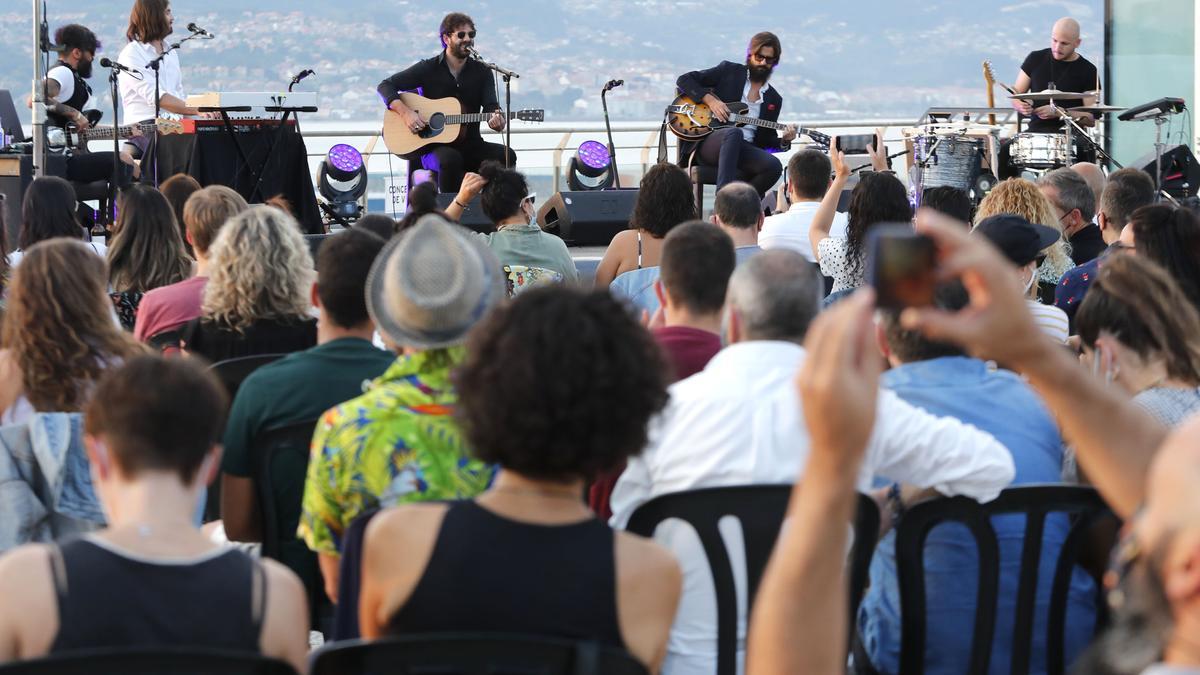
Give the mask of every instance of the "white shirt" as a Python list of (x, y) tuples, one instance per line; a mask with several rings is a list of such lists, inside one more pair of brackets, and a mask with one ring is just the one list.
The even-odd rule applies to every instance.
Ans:
[(1026, 303), (1035, 320), (1038, 327), (1058, 344), (1064, 344), (1069, 339), (1069, 320), (1064, 311), (1055, 306), (1045, 305), (1027, 298)]
[[(699, 373), (671, 386), (668, 407), (650, 425), (648, 445), (642, 455), (631, 459), (611, 494), (612, 526), (624, 528), (636, 507), (657, 495), (713, 486), (794, 483), (803, 470), (810, 447), (794, 377), (805, 356), (804, 348), (789, 342), (751, 341), (726, 347)], [(879, 391), (877, 420), (859, 477), (858, 489), (866, 491), (876, 474), (906, 484), (935, 489), (946, 496), (961, 495), (987, 502), (1012, 482), (1015, 470), (1010, 452), (991, 435), (954, 419), (936, 417), (908, 404), (888, 390)], [(654, 538), (673, 550), (683, 569), (684, 585), (662, 672), (666, 675), (714, 672), (716, 657), (716, 603), (707, 559), (692, 528), (670, 521), (659, 528)], [(739, 531), (735, 522), (721, 528), (727, 539), (739, 589), (739, 604), (745, 608), (745, 563), (739, 535), (728, 538)], [(739, 635), (745, 639), (745, 610), (739, 616)]]
[[(757, 102), (753, 102), (749, 101), (751, 85), (749, 78), (747, 80), (741, 101), (749, 107), (744, 116), (756, 118), (760, 118), (761, 106), (765, 94), (770, 88), (769, 83), (763, 83), (759, 91), (759, 97)], [(758, 127), (751, 125), (747, 125), (742, 128), (743, 138), (748, 142), (752, 142)]]
[[(759, 245), (765, 250), (781, 248), (798, 252), (811, 262), (815, 262), (809, 234), (810, 225), (820, 205), (819, 202), (798, 202), (791, 205), (787, 211), (766, 218), (762, 230), (759, 235)], [(837, 212), (834, 216), (829, 236), (845, 238), (848, 222), (846, 214)]]
[[(48, 71), (47, 78), (55, 80), (59, 84), (60, 88), (59, 94), (54, 98), (60, 102), (64, 102), (70, 99), (74, 95), (75, 73), (69, 67), (62, 65), (58, 65)], [(97, 107), (94, 96), (89, 92), (88, 97), (80, 111), (96, 109)]]
[[(127, 73), (121, 73), (118, 81), (123, 110), (122, 114), (125, 125), (155, 119), (155, 72), (146, 66), (160, 54), (152, 45), (138, 42), (130, 42), (122, 50), (118, 58), (119, 63), (142, 73), (142, 79), (138, 80)], [(159, 96), (169, 94), (186, 101), (186, 95), (183, 88), (178, 51), (173, 51), (164, 58), (159, 68)]]

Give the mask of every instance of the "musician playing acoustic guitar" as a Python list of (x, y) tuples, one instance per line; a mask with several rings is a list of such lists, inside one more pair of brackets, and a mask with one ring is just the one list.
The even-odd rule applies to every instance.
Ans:
[[(416, 133), (424, 128), (428, 120), (406, 106), (399, 98), (401, 92), (416, 92), (429, 99), (453, 97), (461, 103), (463, 113), (495, 112), (488, 121), (489, 128), (500, 132), (507, 123), (497, 100), (494, 76), (485, 65), (470, 58), (476, 32), (474, 21), (464, 13), (450, 13), (444, 17), (440, 25), (440, 37), (444, 50), (435, 57), (420, 61), (408, 68), (389, 77), (379, 84), (378, 91), (390, 110), (402, 116), (407, 127)], [(505, 162), (504, 145), (484, 141), (477, 125), (467, 125), (458, 139), (454, 143), (434, 145), (405, 158), (438, 173), (439, 192), (457, 193), (466, 171), (477, 171), (482, 162), (489, 159)], [(515, 153), (509, 149), (509, 166), (515, 166)]]
[[(751, 37), (744, 64), (725, 61), (710, 69), (685, 73), (678, 78), (676, 88), (696, 101), (707, 104), (717, 119), (724, 122), (730, 112), (725, 102), (741, 101), (750, 107), (746, 115), (777, 122), (782, 106), (782, 95), (767, 83), (781, 56), (781, 45), (777, 36), (769, 32), (761, 32)], [(726, 127), (713, 132), (697, 143), (681, 143), (684, 156), (697, 151), (703, 163), (717, 166), (717, 188), (740, 179), (752, 184), (761, 196), (776, 183), (782, 172), (782, 164), (768, 150), (778, 151), (786, 148), (796, 136), (797, 130), (791, 126), (780, 136), (774, 129), (752, 126), (741, 128)]]

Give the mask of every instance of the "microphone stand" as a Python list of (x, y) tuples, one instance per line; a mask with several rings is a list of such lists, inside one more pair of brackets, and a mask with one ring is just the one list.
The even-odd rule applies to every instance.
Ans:
[(113, 118), (112, 140), (113, 144), (113, 172), (109, 190), (110, 197), (105, 218), (110, 227), (116, 224), (114, 216), (115, 211), (116, 193), (120, 184), (120, 164), (118, 110), (118, 77), (120, 71), (116, 68), (111, 68), (109, 74), (110, 95), (112, 100)]
[[(181, 47), (184, 42), (203, 37), (200, 33), (194, 33), (177, 42), (167, 44), (166, 48), (146, 66), (154, 71), (155, 81), (155, 122), (161, 115), (160, 70), (161, 64), (167, 55)], [(158, 147), (157, 149), (158, 137), (156, 129), (151, 148), (153, 168), (153, 183), (156, 188), (159, 184)]]
[(610, 160), (614, 178), (614, 185), (615, 189), (621, 189), (619, 173), (615, 147), (606, 100), (606, 95), (610, 88), (607, 84), (602, 89), (601, 96), (604, 119), (606, 126), (606, 130)]
[(516, 79), (521, 76), (511, 71), (498, 66), (494, 63), (483, 60), (477, 53), (473, 53), (476, 59), (486, 67), (501, 75), (505, 85), (505, 129), (504, 136), (505, 158), (505, 167), (510, 169), (511, 139), (511, 79)]
[(1120, 169), (1125, 167), (1118, 162), (1095, 141), (1086, 132), (1067, 111), (1058, 106), (1052, 99), (1049, 104), (1054, 111), (1058, 113), (1063, 121), (1078, 132), (1079, 137), (1087, 141), (1102, 159), (1115, 165)]

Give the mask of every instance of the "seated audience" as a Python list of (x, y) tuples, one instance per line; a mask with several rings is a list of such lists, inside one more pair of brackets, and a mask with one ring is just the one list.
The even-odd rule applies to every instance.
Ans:
[(618, 233), (611, 241), (596, 269), (595, 284), (597, 288), (610, 288), (617, 296), (630, 299), (635, 306), (652, 314), (657, 308), (657, 300), (653, 291), (653, 282), (657, 279), (663, 239), (678, 224), (698, 218), (690, 177), (681, 169), (672, 163), (659, 163), (650, 168), (642, 178), (630, 222), (630, 229)]
[(1133, 397), (1133, 401), (1166, 425), (1172, 428), (1200, 409), (1200, 316), (1168, 273), (1145, 256), (1115, 255), (1104, 264), (1079, 309), (1077, 326), (1082, 345), (1082, 360), (1108, 383), (1114, 383)]
[(1039, 178), (1037, 185), (1057, 213), (1062, 232), (1071, 249), (1071, 258), (1078, 267), (1102, 254), (1106, 246), (1098, 226), (1094, 221), (1097, 196), (1080, 173), (1068, 168), (1060, 168), (1048, 172)]
[[(995, 436), (1012, 454), (1016, 472), (1013, 485), (1059, 483), (1063, 465), (1063, 443), (1056, 422), (1034, 391), (1018, 375), (968, 356), (960, 347), (934, 341), (900, 326), (897, 312), (884, 313), (878, 331), (879, 345), (891, 367), (882, 377), (881, 384), (905, 401), (932, 414), (953, 417)], [(962, 629), (974, 621), (974, 600), (978, 575), (974, 538), (958, 523), (934, 527), (924, 547), (926, 621), (924, 672), (955, 674), (969, 671), (972, 633)], [(895, 530), (890, 530), (878, 543), (870, 568), (870, 586), (858, 612), (859, 635), (874, 670), (884, 673), (899, 673), (902, 626), (895, 549)], [(991, 521), (999, 542), (1000, 568), (998, 601), (989, 672), (1009, 673), (1024, 527), (1020, 517), (995, 517)], [(1075, 569), (1068, 604), (1066, 662), (1070, 664), (1090, 640), (1093, 633), (1095, 586), (1082, 569)], [(1055, 514), (1045, 521), (1041, 549), (1042, 569), (1052, 569), (1071, 526), (1064, 514)], [(949, 284), (938, 291), (936, 306), (955, 312), (966, 306), (967, 294), (960, 284)], [(1049, 613), (1051, 574), (1040, 577), (1034, 615), (1041, 626)], [(1045, 672), (1046, 632), (1034, 630), (1030, 660), (1031, 672)], [(897, 514), (884, 510), (885, 522)]]
[[(765, 250), (784, 248), (798, 252), (811, 262), (816, 262), (809, 235), (809, 227), (831, 183), (832, 167), (829, 156), (813, 147), (797, 151), (787, 164), (785, 186), (780, 192), (781, 197), (776, 214), (765, 219), (759, 238), (759, 244)], [(831, 237), (846, 237), (846, 214), (835, 211), (829, 233)]]
[(123, 328), (132, 331), (135, 326), (139, 305), (147, 291), (180, 282), (190, 277), (192, 272), (192, 259), (185, 249), (170, 205), (160, 192), (144, 184), (134, 184), (122, 192), (118, 200), (118, 215), (114, 228), (114, 234), (106, 253), (109, 269), (109, 295)]
[(391, 241), (376, 259), (367, 278), (366, 296), (368, 313), (385, 342), (402, 355), (363, 394), (328, 410), (319, 420), (313, 438), (298, 533), (310, 549), (317, 552), (328, 595), (335, 603), (342, 536), (355, 517), (379, 507), (418, 501), (472, 498), (490, 484), (494, 468), (472, 457), (452, 414), (458, 398), (450, 373), (464, 362), (466, 333), (505, 292), (499, 264), (483, 242), (461, 227), (451, 225), (437, 215), (430, 215)]
[(480, 204), (483, 212), (496, 226), (495, 232), (483, 236), (488, 246), (502, 265), (542, 269), (560, 275), (563, 281), (575, 283), (579, 280), (575, 265), (565, 244), (561, 238), (543, 231), (536, 223), (536, 206), (525, 177), (519, 171), (504, 168), (499, 162), (487, 161), (480, 167), (479, 174), (485, 182), (480, 192)]
[(973, 233), (988, 239), (1000, 250), (1015, 267), (1015, 272), (1023, 287), (1029, 311), (1033, 314), (1039, 327), (1057, 344), (1064, 344), (1069, 336), (1069, 322), (1064, 312), (1056, 307), (1039, 303), (1035, 298), (1037, 291), (1038, 268), (1044, 251), (1060, 238), (1059, 230), (1030, 222), (1019, 216), (1013, 215), (996, 215), (984, 219), (975, 226)]
[[(1071, 170), (1083, 177), (1089, 187), (1092, 191), (1095, 198), (1094, 208), (1093, 212), (1098, 215), (1101, 208), (1101, 198), (1108, 180), (1102, 168), (1098, 165), (1092, 162), (1077, 162), (1070, 167)], [(1098, 223), (1095, 217), (1093, 221)]]
[(964, 190), (950, 186), (927, 187), (921, 192), (920, 206), (933, 209), (965, 224), (972, 223), (975, 207), (968, 193)]
[(307, 609), (300, 582), (284, 567), (271, 561), (256, 561), (238, 549), (217, 545), (191, 523), (202, 487), (214, 477), (220, 454), (219, 437), (225, 402), (218, 383), (192, 363), (140, 355), (104, 375), (86, 412), (84, 440), (96, 491), (109, 517), (107, 529), (48, 545), (25, 545), (7, 553), (0, 561), (0, 662), (101, 649), (188, 648), (254, 653), (284, 660), (302, 672), (307, 661)]
[(469, 172), (464, 176), (463, 187), (464, 192), (471, 186), (470, 197), (464, 199), (464, 193), (460, 192), (458, 196), (450, 205), (450, 209), (455, 210), (455, 215), (451, 216), (449, 212), (443, 212), (438, 204), (437, 183), (432, 181), (422, 182), (412, 186), (407, 195), (407, 205), (405, 215), (398, 221), (395, 232), (401, 232), (416, 224), (418, 220), (425, 215), (434, 213), (455, 221), (460, 219), (462, 210), (458, 205), (468, 203), (469, 199), (474, 197), (483, 186), (483, 179), (476, 173)]
[(1200, 216), (1186, 208), (1178, 208), (1165, 204), (1155, 204), (1135, 211), (1121, 237), (1121, 242), (1127, 250), (1154, 261), (1172, 277), (1182, 290), (1189, 303), (1200, 312)]
[(244, 199), (234, 190), (225, 186), (215, 185), (201, 189), (189, 198), (184, 210), (185, 239), (192, 248), (195, 258), (194, 275), (182, 281), (148, 291), (141, 300), (134, 328), (134, 337), (141, 341), (150, 341), (156, 336), (169, 331), (175, 331), (200, 315), (204, 289), (208, 281), (210, 248), (217, 234), (229, 219), (248, 208)]
[[(492, 487), (472, 500), (408, 505), (384, 511), (367, 526), (359, 620), (365, 637), (451, 631), (534, 634), (590, 641), (627, 650), (653, 672), (661, 663), (680, 592), (680, 570), (670, 553), (650, 540), (613, 530), (595, 517), (580, 498), (587, 481), (639, 452), (645, 443), (647, 421), (666, 404), (664, 364), (650, 337), (608, 292), (553, 287), (533, 290), (493, 312), (471, 332), (466, 359), (458, 373), (461, 391), (456, 414), (475, 457), (501, 468)], [(553, 383), (531, 389), (525, 381), (528, 373), (556, 372)], [(545, 326), (577, 326), (577, 339), (565, 341)]]
[(716, 193), (711, 221), (722, 229), (733, 241), (737, 262), (742, 262), (763, 250), (759, 245), (758, 240), (764, 221), (761, 199), (753, 186), (743, 182), (732, 182), (723, 187)]
[(1135, 168), (1125, 168), (1114, 172), (1105, 182), (1096, 219), (1101, 235), (1108, 247), (1104, 253), (1064, 274), (1055, 292), (1055, 306), (1064, 311), (1073, 324), (1079, 304), (1083, 299), (1102, 262), (1114, 248), (1135, 211), (1154, 202), (1155, 194), (1154, 184), (1148, 173)]
[(14, 269), (19, 263), (25, 251), (38, 242), (60, 237), (86, 241), (89, 248), (98, 255), (105, 256), (105, 245), (89, 241), (90, 235), (80, 223), (76, 209), (77, 200), (74, 189), (70, 183), (61, 178), (50, 176), (34, 178), (26, 189), (21, 208), (22, 218), (16, 250), (8, 252), (8, 265)]
[(835, 177), (811, 222), (809, 232), (810, 243), (822, 274), (833, 279), (832, 293), (856, 288), (864, 284), (867, 234), (872, 227), (878, 224), (912, 221), (912, 211), (906, 188), (893, 174), (880, 171), (864, 173), (852, 191), (847, 211), (847, 229), (845, 238), (831, 236), (831, 227), (837, 204), (850, 173), (842, 151), (832, 151), (831, 156)]
[(1037, 269), (1038, 298), (1046, 304), (1052, 304), (1054, 290), (1064, 274), (1076, 265), (1070, 257), (1070, 246), (1061, 238), (1062, 227), (1053, 206), (1033, 182), (1020, 178), (1010, 178), (999, 183), (981, 201), (976, 210), (974, 221), (976, 225), (986, 218), (996, 215), (1007, 214), (1019, 216), (1029, 222), (1055, 228), (1060, 234), (1060, 239), (1043, 252), (1044, 256)]
[(185, 351), (214, 363), (233, 358), (255, 355), (289, 353), (309, 348), (316, 345), (316, 321), (308, 314), (313, 266), (308, 247), (295, 220), (280, 209), (264, 205), (252, 207), (233, 217), (222, 227), (211, 247), (208, 282), (205, 286), (200, 316), (187, 324), (182, 332)]
[[(326, 240), (319, 251), (317, 265), (318, 278), (312, 291), (312, 304), (318, 308), (317, 346), (291, 355), (255, 370), (239, 387), (224, 431), (224, 454), (222, 462), (221, 514), (226, 534), (233, 541), (262, 541), (261, 510), (255, 478), (259, 473), (260, 451), (255, 442), (262, 432), (309, 420), (315, 421), (325, 410), (362, 394), (365, 384), (380, 376), (395, 360), (395, 355), (374, 347), (371, 342), (375, 327), (367, 311), (364, 291), (367, 273), (386, 242), (365, 229), (352, 228)], [(304, 461), (295, 461), (295, 453), (283, 453), (271, 470), (277, 528), (283, 539), (280, 560), (300, 576), (308, 589), (322, 589), (315, 556), (295, 537), (306, 470)]]
[(80, 412), (92, 394), (96, 382), (105, 370), (144, 350), (124, 333), (112, 318), (112, 306), (107, 297), (104, 261), (82, 241), (61, 239), (42, 242), (28, 249), (21, 265), (16, 268), (9, 286), (0, 353), (0, 426), (27, 422), (34, 412)]
[(191, 195), (203, 188), (191, 175), (180, 173), (172, 176), (163, 181), (159, 186), (159, 190), (169, 203), (174, 214), (179, 230), (179, 235), (184, 242), (189, 255), (193, 254), (191, 246), (186, 243), (187, 235), (184, 217), (184, 208)]
[[(792, 379), (806, 357), (801, 343), (820, 306), (821, 279), (813, 265), (793, 251), (773, 250), (755, 256), (735, 270), (729, 282), (724, 321), (727, 345), (698, 374), (671, 386), (668, 406), (652, 424), (647, 449), (631, 460), (612, 493), (613, 525), (624, 526), (638, 506), (659, 495), (698, 488), (791, 481), (804, 470), (809, 443)], [(884, 410), (858, 487), (867, 488), (873, 475), (923, 488), (935, 486), (949, 495), (964, 495), (983, 501), (994, 498), (1013, 479), (1013, 461), (1007, 449), (988, 434), (953, 419), (935, 417), (886, 392), (879, 398)], [(670, 539), (683, 568), (687, 592), (682, 597), (663, 670), (668, 673), (712, 672), (716, 667), (716, 604), (708, 588), (708, 564), (697, 539), (666, 523), (658, 533)]]
[(358, 219), (354, 224), (354, 228), (369, 232), (380, 238), (385, 242), (396, 232), (397, 222), (388, 215), (376, 213), (369, 213)]

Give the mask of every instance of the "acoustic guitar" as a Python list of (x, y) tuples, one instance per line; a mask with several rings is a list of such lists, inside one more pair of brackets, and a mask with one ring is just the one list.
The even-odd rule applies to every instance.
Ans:
[[(402, 93), (400, 99), (404, 105), (416, 112), (426, 121), (426, 126), (419, 132), (412, 132), (398, 113), (388, 109), (384, 119), (383, 130), (384, 142), (389, 151), (397, 155), (405, 155), (423, 150), (429, 145), (451, 143), (459, 138), (464, 125), (484, 122), (491, 118), (492, 112), (462, 114), (460, 102), (456, 98), (429, 99), (413, 93)], [(521, 121), (544, 122), (544, 109), (528, 109), (513, 112), (512, 117)]]
[[(727, 122), (722, 122), (715, 117), (707, 104), (695, 101), (686, 95), (680, 95), (667, 107), (668, 127), (679, 139), (687, 141), (698, 141), (718, 129), (733, 126), (741, 127), (747, 125), (783, 131), (789, 129), (787, 124), (747, 116), (748, 104), (741, 102), (726, 102), (730, 112)], [(826, 134), (804, 127), (797, 127), (797, 135), (805, 135), (824, 150), (828, 150), (832, 139)]]

